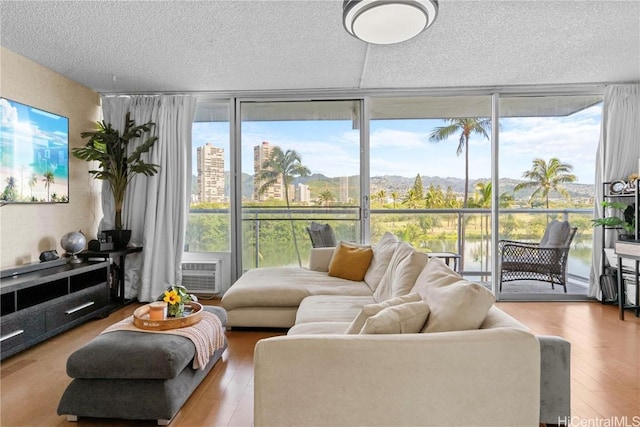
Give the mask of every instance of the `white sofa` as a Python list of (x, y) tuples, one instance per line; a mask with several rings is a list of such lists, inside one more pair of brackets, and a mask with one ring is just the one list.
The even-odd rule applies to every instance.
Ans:
[[(261, 268), (248, 271), (224, 295), (222, 303), (228, 314), (228, 326), (290, 328), (286, 336), (260, 340), (255, 348), (254, 421), (256, 426), (352, 425), (400, 425), (441, 426), (450, 425), (533, 426), (539, 423), (558, 423), (558, 417), (570, 416), (569, 369), (569, 343), (561, 338), (535, 336), (522, 324), (494, 306), (480, 286), (463, 280), (439, 260), (432, 260), (390, 235), (386, 235), (373, 250), (373, 258), (362, 282), (331, 277), (327, 272), (334, 252), (333, 248), (312, 249), (309, 268)], [(427, 331), (430, 323), (435, 329), (426, 333), (346, 334), (369, 307), (417, 294), (429, 304), (430, 313), (422, 330)], [(429, 293), (434, 289), (447, 293), (445, 307), (438, 307), (438, 295)], [(447, 317), (446, 327), (437, 322)]]

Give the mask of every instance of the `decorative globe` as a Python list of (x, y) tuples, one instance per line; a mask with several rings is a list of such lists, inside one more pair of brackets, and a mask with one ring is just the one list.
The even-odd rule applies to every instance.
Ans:
[(60, 243), (62, 248), (69, 254), (71, 255), (69, 262), (74, 263), (78, 263), (82, 261), (75, 255), (84, 249), (86, 244), (86, 239), (84, 235), (80, 232), (69, 232), (63, 236)]

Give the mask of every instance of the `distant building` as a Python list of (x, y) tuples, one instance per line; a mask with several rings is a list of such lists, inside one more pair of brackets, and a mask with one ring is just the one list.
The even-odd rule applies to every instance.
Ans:
[(224, 160), (224, 149), (215, 146), (210, 143), (197, 147), (197, 176), (198, 202), (221, 202), (225, 201), (224, 189), (225, 185)]
[(299, 183), (297, 186), (295, 193), (296, 194), (295, 198), (296, 202), (307, 203), (311, 202), (311, 194), (309, 186), (304, 184)]
[(339, 198), (339, 202), (344, 202), (342, 203), (348, 202), (349, 198), (349, 181), (348, 176), (342, 176), (344, 177), (340, 177), (340, 187)]
[(263, 185), (264, 181), (260, 179), (261, 173), (265, 170), (263, 167), (265, 162), (271, 158), (273, 150), (276, 146), (272, 146), (266, 141), (259, 145), (254, 147), (254, 193), (253, 198), (257, 201), (264, 201), (270, 199), (284, 200), (284, 188), (282, 182), (282, 178), (279, 176), (276, 182), (266, 187), (263, 192), (260, 191)]

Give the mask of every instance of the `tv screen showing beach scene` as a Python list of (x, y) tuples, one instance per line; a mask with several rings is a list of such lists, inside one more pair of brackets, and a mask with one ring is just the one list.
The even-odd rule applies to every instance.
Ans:
[(68, 118), (0, 97), (0, 203), (69, 203), (69, 157)]

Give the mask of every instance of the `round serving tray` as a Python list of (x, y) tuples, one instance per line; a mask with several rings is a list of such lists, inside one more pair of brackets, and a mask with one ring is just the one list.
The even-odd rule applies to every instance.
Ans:
[(133, 318), (133, 322), (136, 327), (147, 330), (167, 330), (188, 327), (200, 321), (202, 317), (203, 309), (202, 304), (195, 302), (185, 303), (185, 309), (191, 306), (191, 311), (187, 316), (176, 318), (167, 318), (163, 320), (150, 320), (148, 315), (150, 308), (149, 304), (140, 307), (134, 311)]

